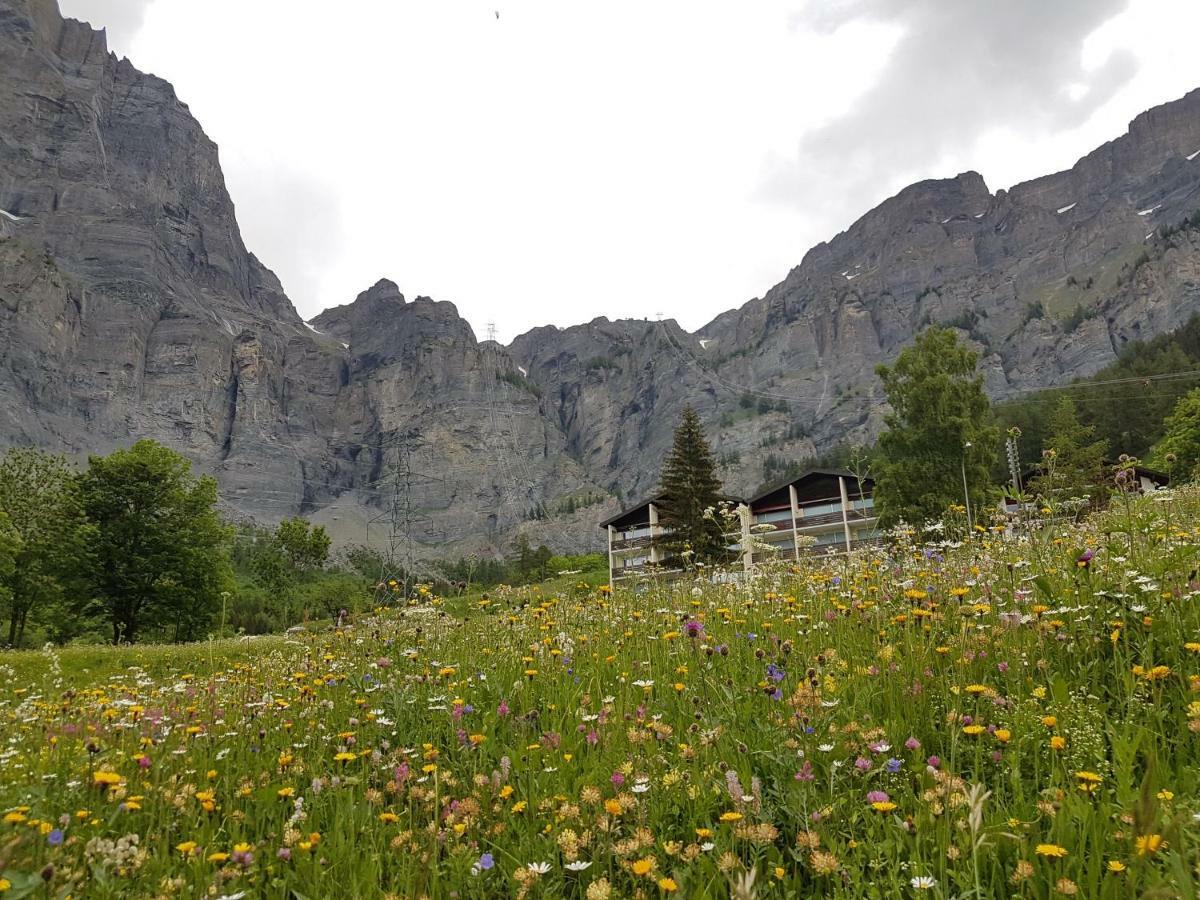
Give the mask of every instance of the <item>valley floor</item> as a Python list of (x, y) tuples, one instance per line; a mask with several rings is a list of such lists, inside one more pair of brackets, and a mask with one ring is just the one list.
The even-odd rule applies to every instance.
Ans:
[(0, 900), (35, 897), (656, 897), (1136, 896), (1160, 886), (1167, 896), (1194, 896), (1200, 834), (1200, 492), (1182, 489), (1125, 501), (1079, 526), (1046, 526), (1012, 539), (992, 530), (948, 540), (955, 524), (861, 553), (771, 569), (745, 584), (674, 583), (614, 594), (582, 583), (550, 595), (535, 588), (494, 590), (485, 598), (382, 610), (337, 629), (181, 646), (56, 649), (0, 655)]

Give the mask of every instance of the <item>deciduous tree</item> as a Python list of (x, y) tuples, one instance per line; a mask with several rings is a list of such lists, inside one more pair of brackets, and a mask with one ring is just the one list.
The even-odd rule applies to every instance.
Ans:
[(1180, 478), (1187, 479), (1194, 477), (1200, 467), (1200, 388), (1192, 390), (1180, 399), (1165, 421), (1165, 433), (1152, 450), (1149, 461), (1151, 465), (1169, 471)]
[(219, 605), (221, 592), (229, 585), (228, 542), (231, 536), (216, 513), (217, 485), (211, 477), (195, 478), (185, 457), (153, 441), (144, 440), (104, 457), (90, 457), (88, 470), (79, 479), (84, 510), (96, 528), (91, 576), (96, 599), (111, 623), (113, 642), (133, 642), (147, 628), (172, 625), (172, 637), (186, 640), (198, 637)]
[(913, 345), (902, 350), (893, 365), (876, 367), (891, 408), (885, 419), (886, 430), (880, 435), (875, 497), (883, 524), (893, 524), (902, 519), (915, 524), (942, 517), (950, 506), (964, 504), (964, 479), (975, 511), (983, 511), (1000, 434), (992, 420), (989, 401), (983, 390), (983, 377), (976, 372), (977, 354), (961, 344), (952, 328), (932, 327), (920, 334)]
[[(0, 460), (0, 512), (6, 516), (16, 543), (11, 571), (6, 575), (0, 573), (0, 583), (6, 588), (8, 616), (8, 644), (14, 646), (21, 644), (29, 618), (43, 612), (47, 620), (72, 590), (79, 596), (79, 576), (86, 567), (90, 533), (79, 498), (75, 474), (64, 458), (31, 448), (15, 448), (7, 451)], [(78, 624), (79, 607), (58, 619)]]

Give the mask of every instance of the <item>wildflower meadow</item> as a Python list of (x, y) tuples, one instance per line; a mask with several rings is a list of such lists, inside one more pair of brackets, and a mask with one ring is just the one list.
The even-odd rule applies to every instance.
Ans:
[(0, 656), (0, 897), (187, 898), (528, 897), (1079, 897), (1195, 896), (1200, 809), (1200, 491), (1182, 489), (1124, 501), (1082, 522), (1029, 522), (968, 529), (954, 520), (845, 555), (771, 565), (744, 581), (648, 583), (614, 593), (584, 584), (495, 590), (484, 596), (443, 600), (430, 595), (341, 623), (272, 637), (215, 640), (179, 646), (73, 647)]

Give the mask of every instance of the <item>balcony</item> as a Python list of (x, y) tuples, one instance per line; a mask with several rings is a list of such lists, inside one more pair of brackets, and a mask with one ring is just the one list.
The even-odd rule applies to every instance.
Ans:
[[(834, 524), (841, 524), (843, 520), (842, 511), (809, 516), (801, 516), (796, 519), (796, 524), (798, 530)], [(846, 515), (846, 520), (851, 523), (858, 523), (875, 518), (873, 509), (849, 509)]]
[(643, 536), (625, 539), (616, 539), (611, 542), (611, 549), (614, 551), (620, 551), (650, 547), (655, 543), (656, 536), (651, 535)]
[(631, 566), (618, 567), (613, 570), (613, 581), (619, 581), (635, 577), (646, 576), (652, 577), (656, 576), (677, 574), (683, 570), (676, 568), (667, 568), (651, 563)]

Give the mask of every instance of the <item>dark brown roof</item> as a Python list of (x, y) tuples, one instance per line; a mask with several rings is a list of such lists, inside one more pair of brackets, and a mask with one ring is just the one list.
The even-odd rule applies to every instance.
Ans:
[[(624, 509), (599, 523), (599, 527), (606, 528), (611, 525), (641, 524), (642, 520), (633, 516), (653, 502), (658, 503), (665, 499), (666, 493), (659, 491)], [(746, 502), (744, 498), (728, 495), (720, 497), (722, 502), (729, 502), (737, 504)]]
[[(856, 486), (859, 478), (854, 472), (844, 469), (831, 469), (814, 468), (805, 471), (798, 475), (789, 477), (760, 492), (749, 500), (752, 507), (759, 502), (773, 494), (791, 485), (810, 481), (816, 478), (825, 477), (835, 478), (842, 477), (852, 480)], [(871, 489), (874, 483), (871, 477), (862, 477), (863, 488)]]

